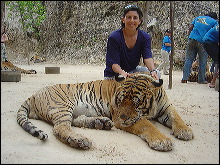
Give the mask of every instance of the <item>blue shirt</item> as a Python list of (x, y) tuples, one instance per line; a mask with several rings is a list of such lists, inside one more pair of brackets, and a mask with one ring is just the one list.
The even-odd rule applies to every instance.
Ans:
[(104, 71), (104, 77), (110, 77), (115, 76), (116, 73), (112, 70), (112, 65), (114, 64), (118, 64), (124, 71), (129, 72), (134, 70), (138, 65), (140, 61), (140, 58), (143, 57), (143, 59), (152, 58), (151, 45), (151, 40), (150, 36), (147, 32), (140, 30), (138, 30), (138, 34), (136, 42), (133, 48), (129, 49), (126, 44), (124, 38), (122, 28), (111, 33), (108, 39), (107, 45), (106, 62), (106, 67)]
[(197, 17), (193, 20), (191, 24), (195, 25), (194, 26), (193, 29), (190, 34), (189, 37), (190, 39), (194, 39), (201, 43), (203, 43), (203, 40), (202, 40), (207, 31), (209, 30), (217, 24), (219, 23), (214, 19), (208, 16), (200, 16), (198, 17)]
[(165, 43), (170, 43), (171, 45), (171, 40), (169, 36), (165, 35), (167, 36), (164, 36), (162, 43), (162, 49), (168, 52), (168, 54), (171, 50), (171, 46), (166, 46)]
[(216, 25), (207, 32), (203, 38), (203, 42), (208, 43), (212, 42), (218, 44), (219, 42), (219, 24)]

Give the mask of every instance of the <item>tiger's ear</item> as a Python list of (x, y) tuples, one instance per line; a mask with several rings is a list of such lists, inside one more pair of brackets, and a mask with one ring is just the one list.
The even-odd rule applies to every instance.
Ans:
[(121, 75), (118, 73), (116, 73), (115, 78), (115, 79), (117, 82), (121, 82), (126, 79)]
[(159, 79), (159, 81), (157, 80), (152, 82), (152, 83), (155, 87), (159, 87), (163, 85), (163, 79)]

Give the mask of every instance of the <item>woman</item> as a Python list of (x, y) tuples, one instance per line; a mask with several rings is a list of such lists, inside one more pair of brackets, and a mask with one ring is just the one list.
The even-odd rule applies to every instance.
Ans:
[[(122, 28), (115, 31), (111, 33), (108, 39), (107, 46), (106, 63), (106, 67), (104, 71), (104, 75), (105, 79), (114, 79), (114, 77), (117, 73), (121, 75), (125, 78), (135, 72), (150, 72), (152, 76), (156, 79), (160, 79), (159, 71), (155, 70), (151, 49), (151, 39), (148, 33), (144, 31), (138, 29), (142, 23), (142, 19), (143, 15), (139, 7), (132, 5), (127, 5), (124, 9), (123, 17), (121, 21)], [(147, 67), (138, 66), (141, 57), (143, 57), (144, 63)]]

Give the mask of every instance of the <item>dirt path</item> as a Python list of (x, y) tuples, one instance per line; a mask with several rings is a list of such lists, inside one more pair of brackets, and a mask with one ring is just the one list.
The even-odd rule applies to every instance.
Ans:
[[(25, 69), (35, 69), (38, 73), (35, 75), (22, 75), (20, 82), (1, 82), (1, 163), (28, 163), (33, 164), (38, 163), (69, 164), (82, 163), (91, 164), (109, 163), (163, 164), (215, 164), (219, 163), (219, 93), (213, 89), (209, 88), (206, 84), (198, 84), (194, 82), (184, 84), (180, 83), (182, 71), (173, 71), (173, 81), (172, 90), (168, 89), (168, 76), (162, 75), (164, 82), (164, 87), (170, 100), (176, 108), (182, 118), (194, 131), (195, 137), (192, 141), (182, 141), (177, 139), (170, 135), (171, 131), (165, 127), (156, 122), (155, 123), (159, 130), (172, 139), (174, 143), (174, 149), (169, 152), (160, 152), (150, 149), (146, 143), (137, 136), (122, 131), (115, 128), (109, 131), (85, 129), (81, 128), (74, 128), (77, 132), (82, 134), (92, 140), (94, 147), (88, 151), (74, 149), (64, 144), (55, 138), (52, 132), (52, 126), (42, 121), (31, 120), (37, 127), (43, 130), (49, 135), (49, 139), (43, 142), (33, 137), (24, 131), (16, 122), (16, 113), (22, 103), (36, 91), (45, 86), (60, 83), (70, 83), (85, 82), (99, 79), (103, 79), (103, 72), (104, 66), (93, 66), (41, 64), (35, 64), (30, 66), (26, 65), (17, 65)], [(45, 66), (61, 66), (61, 74), (45, 74), (44, 70)]]

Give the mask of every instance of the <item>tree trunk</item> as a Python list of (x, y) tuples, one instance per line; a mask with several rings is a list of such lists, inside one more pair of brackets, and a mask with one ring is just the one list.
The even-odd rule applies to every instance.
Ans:
[(5, 1), (1, 1), (1, 35), (2, 33), (3, 28), (3, 24), (5, 13)]
[(151, 1), (146, 1), (144, 2), (143, 13), (143, 30), (146, 31), (147, 31), (147, 27), (148, 17), (148, 13), (150, 2)]
[(170, 15), (171, 31), (171, 48), (170, 61), (169, 76), (169, 80), (168, 89), (172, 89), (172, 77), (173, 63), (174, 47), (173, 33), (174, 29), (174, 15), (175, 3), (176, 2), (172, 1), (170, 3)]

